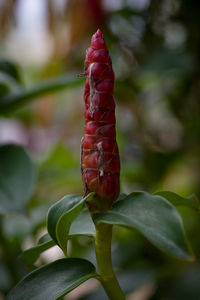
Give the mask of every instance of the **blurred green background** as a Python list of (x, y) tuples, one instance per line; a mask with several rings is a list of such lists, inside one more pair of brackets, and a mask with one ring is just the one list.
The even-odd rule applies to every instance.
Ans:
[[(0, 299), (4, 299), (6, 293), (31, 267), (27, 267), (18, 257), (22, 250), (34, 245), (45, 231), (45, 214), (50, 205), (68, 193), (83, 193), (80, 170), (80, 141), (83, 134), (83, 80), (77, 77), (84, 69), (85, 50), (89, 47), (91, 36), (99, 27), (102, 31), (110, 52), (116, 77), (115, 90), (117, 125), (117, 135), (121, 160), (121, 192), (126, 193), (136, 190), (145, 190), (151, 192), (162, 190), (171, 190), (183, 196), (194, 194), (200, 196), (200, 75), (200, 2), (195, 0), (56, 0), (0, 0), (0, 145), (14, 143), (25, 147), (31, 156), (36, 168), (35, 175), (35, 188), (28, 199), (22, 213), (14, 211), (1, 215), (0, 274)], [(113, 260), (122, 283), (129, 294), (129, 299), (137, 300), (154, 299), (200, 299), (200, 267), (199, 262), (200, 237), (199, 232), (200, 220), (189, 209), (181, 211), (197, 259), (195, 263), (187, 263), (173, 258), (159, 251), (136, 232), (117, 228), (114, 235)], [(83, 256), (93, 261), (91, 240), (83, 238), (76, 238), (71, 241), (71, 256)], [(90, 281), (64, 299), (106, 299), (101, 290), (88, 297), (88, 294), (96, 288), (94, 281)], [(33, 97), (21, 101), (21, 105), (2, 105), (5, 96), (12, 94), (20, 95), (32, 89), (36, 91)], [(37, 262), (37, 266), (62, 255), (56, 248), (47, 253)]]

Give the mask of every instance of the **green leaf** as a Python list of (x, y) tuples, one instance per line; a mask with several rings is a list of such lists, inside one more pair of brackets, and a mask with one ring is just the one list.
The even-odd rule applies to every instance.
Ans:
[(116, 201), (116, 202), (124, 199), (127, 197), (127, 194), (123, 193), (121, 194), (120, 194)]
[(52, 263), (48, 264), (37, 269), (30, 273), (15, 286), (8, 295), (6, 299), (9, 300), (53, 300), (58, 299), (68, 293), (87, 280), (92, 277), (96, 277), (96, 273), (95, 268), (89, 261), (83, 259), (73, 258), (65, 258), (56, 261)]
[(132, 193), (122, 200), (115, 203), (113, 207), (113, 210), (106, 213), (99, 213), (93, 216), (93, 221), (97, 224), (101, 222), (112, 224), (115, 224), (138, 230), (150, 241), (159, 248), (177, 257), (188, 260), (192, 259), (185, 236), (181, 217), (176, 208), (163, 198), (161, 196), (153, 195), (143, 192), (136, 192)]
[[(80, 236), (85, 235), (94, 237), (95, 233), (95, 229), (94, 224), (87, 208), (84, 208), (79, 214), (76, 218), (71, 225), (68, 236), (69, 239), (76, 236)], [(26, 263), (32, 265), (39, 257), (41, 253), (52, 247), (56, 244), (54, 240), (52, 240), (50, 236), (46, 233), (45, 235), (41, 237), (39, 241), (37, 246), (31, 248), (26, 250), (21, 254), (20, 258)], [(65, 231), (65, 235), (66, 237), (66, 233)]]
[(8, 144), (10, 145), (4, 145), (0, 147), (0, 200), (0, 213), (5, 213), (13, 211), (23, 211), (25, 208), (33, 193), (35, 187), (36, 177), (36, 171), (32, 161), (26, 151), (22, 147), (15, 145)]
[(75, 219), (70, 228), (69, 235), (70, 237), (82, 235), (93, 236), (95, 235), (95, 227), (91, 217), (87, 208), (86, 208), (82, 210), (76, 219)]
[(15, 80), (13, 78), (6, 74), (4, 74), (0, 72), (0, 103), (4, 96), (5, 96), (10, 93), (13, 92), (19, 91), (19, 86)]
[(200, 227), (200, 214), (199, 216), (200, 208), (199, 201), (195, 195), (194, 195), (187, 197), (182, 197), (172, 192), (168, 191), (160, 191), (156, 193), (166, 199), (170, 202), (176, 207), (180, 214), (182, 218), (184, 226), (185, 231), (194, 252), (197, 257), (198, 257), (199, 249), (199, 245), (198, 238)]
[(71, 225), (74, 220), (78, 215), (83, 208), (85, 201), (93, 195), (95, 193), (91, 193), (84, 198), (80, 195), (76, 194), (71, 194), (66, 196), (51, 206), (47, 214), (47, 225), (48, 231), (53, 240), (59, 245), (65, 254), (67, 253), (67, 243), (69, 230)]
[(38, 244), (40, 244), (50, 241), (51, 239), (50, 235), (47, 233), (45, 234), (39, 239)]
[(0, 78), (0, 97), (4, 96), (9, 93), (10, 89), (10, 88), (7, 82), (6, 82)]
[(16, 82), (21, 83), (20, 75), (19, 72), (18, 68), (16, 64), (10, 61), (6, 60), (0, 60), (0, 72), (5, 74), (9, 75), (9, 77), (13, 78)]
[(175, 193), (170, 191), (158, 191), (160, 192), (156, 192), (155, 195), (159, 195), (164, 198), (168, 200), (170, 202), (175, 206), (184, 206), (192, 208), (196, 210), (199, 210), (200, 204), (198, 200), (195, 195), (194, 195), (187, 197), (182, 197)]
[(48, 241), (40, 244), (36, 246), (31, 248), (24, 251), (20, 257), (25, 263), (32, 265), (39, 257), (41, 253), (49, 249), (55, 245), (55, 243), (52, 239)]
[(83, 80), (82, 80), (75, 75), (69, 75), (62, 77), (53, 79), (45, 81), (32, 88), (21, 90), (16, 92), (10, 93), (6, 95), (0, 99), (0, 114), (4, 115), (17, 108), (17, 107), (27, 103), (31, 100), (39, 96), (49, 93), (55, 92), (64, 89), (73, 87), (79, 85), (83, 83)]

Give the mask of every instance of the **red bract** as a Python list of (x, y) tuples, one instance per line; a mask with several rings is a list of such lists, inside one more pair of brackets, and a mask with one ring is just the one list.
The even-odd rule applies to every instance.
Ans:
[(82, 142), (81, 163), (82, 178), (86, 196), (90, 192), (96, 192), (96, 200), (88, 205), (91, 210), (104, 210), (110, 208), (113, 202), (115, 201), (119, 194), (120, 185), (119, 181), (120, 173), (120, 163), (118, 147), (116, 142), (115, 119), (115, 103), (113, 98), (114, 78), (114, 73), (112, 67), (112, 63), (101, 31), (98, 29), (96, 33), (92, 36), (91, 47), (87, 50), (85, 64), (87, 77), (85, 85), (84, 96), (85, 108), (84, 112), (85, 120), (85, 133)]

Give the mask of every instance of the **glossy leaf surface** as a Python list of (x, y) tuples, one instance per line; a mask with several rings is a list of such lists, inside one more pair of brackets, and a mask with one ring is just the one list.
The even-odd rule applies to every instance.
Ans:
[[(68, 238), (72, 238), (72, 237), (85, 235), (88, 236), (94, 236), (95, 234), (95, 229), (94, 224), (87, 208), (84, 208), (80, 213), (71, 225), (69, 232)], [(33, 265), (32, 264), (38, 259), (42, 252), (43, 252), (52, 247), (56, 244), (54, 240), (53, 241), (49, 235), (44, 235), (39, 241), (38, 245), (34, 247), (28, 249), (24, 251), (20, 257), (25, 263)]]
[(160, 196), (153, 195), (143, 192), (135, 192), (132, 193), (122, 200), (115, 203), (113, 210), (106, 213), (97, 214), (93, 217), (95, 223), (105, 222), (106, 223), (115, 224), (138, 230), (150, 241), (159, 248), (179, 258), (190, 260), (191, 256), (185, 236), (181, 217), (175, 207), (173, 206), (166, 200)]
[(70, 228), (69, 235), (70, 237), (82, 235), (93, 236), (95, 235), (95, 227), (91, 217), (87, 208), (86, 208), (82, 210), (76, 219), (75, 219)]
[(55, 242), (52, 240), (50, 240), (31, 248), (24, 251), (20, 257), (25, 263), (30, 264), (32, 265), (39, 257), (41, 253), (49, 249), (55, 245)]
[(95, 277), (96, 273), (95, 268), (89, 261), (83, 259), (73, 258), (64, 258), (51, 263), (37, 269), (30, 273), (23, 279), (17, 285), (9, 294), (6, 299), (9, 300), (49, 300), (54, 300), (59, 298), (63, 296), (90, 278)]
[[(71, 225), (68, 236), (68, 238), (72, 238), (76, 236), (80, 236), (84, 235), (89, 236), (94, 236), (95, 234), (95, 229), (94, 224), (87, 208), (84, 208), (80, 213)], [(50, 236), (47, 234), (41, 238), (37, 246), (30, 248), (24, 251), (20, 257), (25, 263), (30, 264), (32, 265), (39, 257), (41, 253), (52, 247), (56, 244), (54, 240), (52, 240)]]
[(87, 197), (83, 198), (82, 196), (77, 194), (73, 194), (67, 195), (50, 207), (50, 208), (47, 215), (47, 225), (48, 231), (53, 240), (61, 247), (65, 254), (67, 251), (67, 243), (69, 230), (72, 223), (81, 211), (83, 209), (84, 203), (93, 193), (92, 193), (87, 196)]
[(198, 210), (200, 206), (200, 204), (197, 198), (193, 195), (189, 197), (183, 197), (173, 192), (169, 191), (158, 191), (160, 192), (156, 192), (155, 195), (159, 195), (166, 199), (170, 202), (175, 206), (184, 206), (192, 208)]

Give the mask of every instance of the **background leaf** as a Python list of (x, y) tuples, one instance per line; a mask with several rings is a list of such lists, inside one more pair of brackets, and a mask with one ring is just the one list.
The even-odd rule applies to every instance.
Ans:
[(94, 215), (94, 222), (97, 223), (103, 222), (107, 223), (120, 225), (131, 228), (137, 229), (148, 239), (155, 245), (165, 251), (177, 257), (189, 260), (192, 258), (186, 241), (181, 217), (176, 209), (168, 201), (161, 197), (143, 192), (135, 192), (132, 193), (122, 200), (117, 202), (113, 207), (112, 211), (105, 213), (101, 213)]
[(10, 92), (10, 88), (9, 83), (10, 83), (8, 79), (4, 76), (3, 77), (0, 73), (0, 97), (4, 96)]
[(43, 83), (38, 84), (35, 87), (27, 89), (17, 91), (6, 95), (0, 99), (0, 114), (4, 115), (15, 109), (23, 104), (25, 104), (31, 100), (36, 99), (37, 99), (37, 96), (42, 95), (71, 87), (73, 87), (82, 84), (83, 80), (79, 78), (78, 79), (76, 75), (67, 75), (69, 76), (64, 76), (62, 77), (44, 81)]
[(96, 276), (95, 268), (89, 261), (82, 259), (68, 258), (64, 258), (51, 263), (44, 266), (35, 270), (29, 274), (11, 291), (7, 297), (7, 300), (28, 300), (54, 300), (66, 294), (88, 279)]
[(9, 144), (10, 145), (4, 145), (0, 147), (0, 200), (0, 213), (4, 213), (14, 211), (23, 211), (33, 193), (35, 187), (36, 179), (36, 171), (31, 159), (23, 147), (18, 146)]
[(18, 68), (16, 64), (10, 61), (6, 60), (0, 60), (0, 72), (8, 75), (18, 83), (20, 84), (21, 82), (20, 73)]

